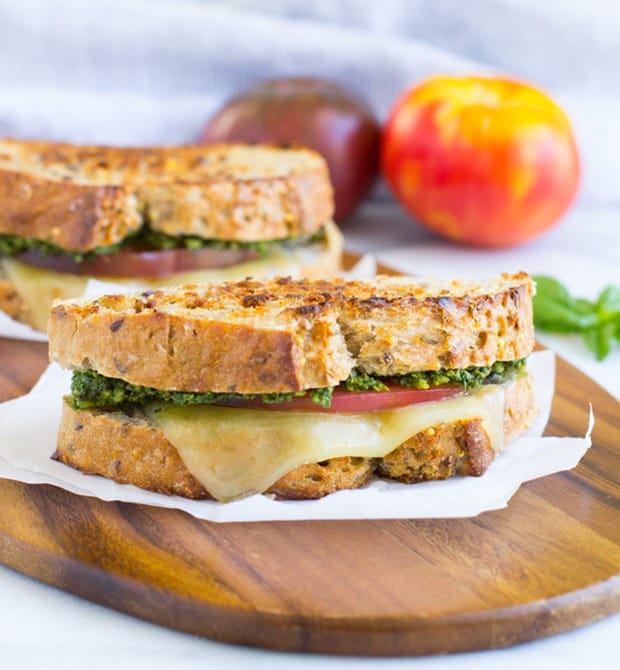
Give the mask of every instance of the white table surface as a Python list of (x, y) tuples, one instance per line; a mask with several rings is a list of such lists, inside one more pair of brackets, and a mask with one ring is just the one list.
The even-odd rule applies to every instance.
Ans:
[[(291, 668), (373, 668), (381, 669), (422, 668), (433, 670), (452, 668), (501, 668), (505, 670), (528, 668), (560, 669), (617, 667), (620, 644), (620, 614), (562, 635), (501, 650), (437, 657), (402, 659), (364, 659), (278, 653), (223, 644), (186, 635), (152, 625), (83, 600), (47, 586), (0, 566), (0, 670), (11, 668), (29, 669), (84, 668), (90, 670), (127, 668), (152, 670), (178, 668)], [(355, 252), (374, 251), (380, 260), (406, 272), (450, 276), (488, 276), (500, 271), (524, 270), (555, 275), (581, 296), (594, 297), (607, 283), (620, 283), (620, 209), (592, 209), (578, 205), (552, 232), (528, 245), (508, 251), (486, 252), (457, 248), (440, 242), (412, 223), (395, 207), (372, 203), (366, 206), (360, 215), (345, 227), (347, 248)], [(596, 363), (578, 339), (539, 335), (539, 339), (556, 350), (620, 399), (620, 347), (603, 363)]]

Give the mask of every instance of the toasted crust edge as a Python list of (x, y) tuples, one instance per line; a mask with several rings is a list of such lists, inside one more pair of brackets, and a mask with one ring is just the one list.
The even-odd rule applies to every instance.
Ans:
[[(210, 499), (210, 495), (185, 467), (176, 449), (166, 438), (161, 430), (155, 427), (139, 412), (132, 417), (124, 413), (93, 410), (76, 411), (64, 402), (54, 458), (87, 474), (101, 475), (120, 483), (129, 484), (168, 495), (175, 495), (195, 499)], [(360, 488), (376, 474), (408, 483), (426, 480), (444, 479), (456, 475), (481, 476), (495, 457), (486, 433), (478, 419), (430, 427), (413, 436), (382, 459), (354, 458), (340, 458), (300, 466), (278, 480), (264, 493), (283, 499), (317, 499), (338, 490)], [(522, 375), (506, 386), (504, 418), (504, 437), (508, 444), (526, 429), (536, 412), (531, 381), (528, 375)]]
[[(185, 234), (234, 241), (266, 241), (314, 233), (334, 215), (333, 192), (326, 162), (317, 152), (304, 148), (286, 148), (263, 145), (224, 145), (128, 148), (83, 146), (35, 141), (0, 140), (0, 233), (42, 240), (70, 251), (83, 252), (117, 243), (148, 221), (153, 229), (173, 235)], [(216, 163), (228, 152), (244, 155), (236, 173), (234, 163), (218, 173), (201, 172), (201, 164)], [(255, 176), (245, 169), (256, 160), (265, 162), (265, 156), (284, 167), (279, 171), (267, 168)]]
[(0, 200), (2, 207), (0, 218), (0, 233), (41, 240), (71, 252), (82, 252), (115, 244), (140, 228), (143, 222), (142, 214), (138, 210), (138, 200), (131, 188), (126, 185), (114, 185), (100, 186), (54, 181), (32, 175), (0, 169)]
[[(456, 297), (445, 296), (403, 297), (390, 301), (382, 298), (380, 278), (376, 296), (367, 297), (370, 283), (288, 281), (285, 277), (267, 284), (256, 282), (258, 294), (243, 293), (243, 297), (267, 299), (248, 306), (227, 302), (234, 291), (248, 288), (244, 283), (186, 287), (164, 295), (109, 296), (92, 302), (74, 301), (53, 306), (48, 329), (51, 359), (70, 369), (92, 368), (102, 374), (142, 386), (193, 391), (284, 392), (334, 385), (346, 379), (353, 367), (373, 375), (390, 376), (415, 371), (490, 365), (498, 360), (513, 360), (530, 355), (534, 342), (532, 318), (532, 282), (526, 274), (502, 277), (503, 284), (487, 294)], [(267, 328), (247, 328), (229, 316), (233, 310), (260, 320), (290, 304), (290, 317), (267, 337)], [(227, 308), (226, 318), (209, 317), (212, 306)], [(164, 354), (173, 348), (175, 356)], [(276, 303), (280, 295), (284, 304)]]
[[(50, 339), (50, 356), (67, 367), (67, 359), (73, 360), (69, 367), (97, 370), (101, 374), (144, 386), (171, 390), (251, 393), (299, 391), (309, 387), (335, 386), (349, 374), (352, 364), (344, 343), (338, 336), (339, 328), (335, 310), (326, 305), (310, 324), (291, 331), (272, 326), (230, 322), (222, 316), (207, 320), (199, 316), (192, 318), (164, 312), (135, 314), (127, 320), (111, 311), (97, 314), (86, 320), (74, 320), (62, 304), (52, 309), (52, 318), (48, 331)], [(315, 351), (314, 357), (306, 354)]]

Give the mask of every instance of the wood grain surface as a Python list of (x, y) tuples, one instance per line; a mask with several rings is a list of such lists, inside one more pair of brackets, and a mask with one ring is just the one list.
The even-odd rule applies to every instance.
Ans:
[[(0, 480), (0, 562), (56, 587), (104, 605), (171, 628), (228, 642), (285, 650), (363, 655), (419, 655), (502, 647), (568, 630), (620, 611), (620, 437), (618, 403), (591, 380), (560, 359), (558, 363), (557, 390), (547, 435), (581, 435), (587, 423), (587, 402), (592, 401), (596, 415), (592, 447), (577, 468), (523, 485), (506, 508), (469, 519), (287, 522), (217, 524), (196, 519), (182, 512), (76, 496), (55, 487)], [(46, 345), (0, 339), (0, 401), (26, 392), (46, 365)]]

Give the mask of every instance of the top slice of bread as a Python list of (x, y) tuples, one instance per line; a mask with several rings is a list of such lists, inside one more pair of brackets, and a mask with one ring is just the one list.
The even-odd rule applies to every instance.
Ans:
[(0, 233), (44, 240), (69, 251), (82, 252), (116, 243), (146, 223), (153, 229), (171, 235), (193, 235), (211, 239), (247, 242), (281, 239), (314, 233), (333, 216), (333, 192), (326, 163), (320, 155), (308, 149), (234, 144), (224, 145), (135, 148), (102, 147), (0, 139)]
[(415, 371), (489, 365), (498, 360), (509, 361), (527, 356), (533, 348), (532, 299), (534, 284), (526, 273), (518, 273), (483, 282), (447, 281), (381, 276), (372, 281), (274, 279), (263, 281), (251, 280), (149, 291), (129, 296), (107, 296), (94, 300), (84, 299), (60, 302), (52, 308), (48, 330), (51, 359), (68, 368), (89, 369), (142, 386), (173, 390), (254, 393), (281, 392), (336, 385), (355, 368), (374, 375), (389, 376)]

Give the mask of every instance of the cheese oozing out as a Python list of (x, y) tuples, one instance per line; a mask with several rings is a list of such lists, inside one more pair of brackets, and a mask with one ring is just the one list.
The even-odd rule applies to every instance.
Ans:
[[(121, 277), (100, 277), (102, 282), (119, 285), (119, 290), (149, 288), (239, 280), (249, 276), (262, 277), (281, 275), (300, 276), (302, 268), (318, 265), (324, 257), (326, 261), (321, 271), (326, 274), (339, 272), (342, 237), (335, 224), (329, 222), (325, 227), (327, 242), (296, 246), (277, 246), (270, 250), (265, 257), (224, 268), (180, 272), (165, 277), (148, 279)], [(89, 277), (85, 275), (70, 274), (32, 266), (11, 258), (1, 258), (0, 269), (12, 283), (28, 309), (28, 319), (33, 327), (45, 332), (52, 302), (57, 299), (73, 299), (84, 294)], [(312, 272), (303, 272), (309, 276)]]
[(220, 407), (208, 405), (185, 406), (151, 405), (146, 410), (149, 417), (164, 433), (166, 437), (176, 448), (189, 472), (218, 500), (224, 502), (265, 491), (282, 476), (301, 465), (344, 456), (383, 457), (414, 435), (430, 426), (476, 418), (481, 419), (496, 454), (503, 448), (504, 388), (500, 385), (487, 385), (465, 395), (437, 402), (415, 404), (397, 409), (358, 413), (327, 413)]

